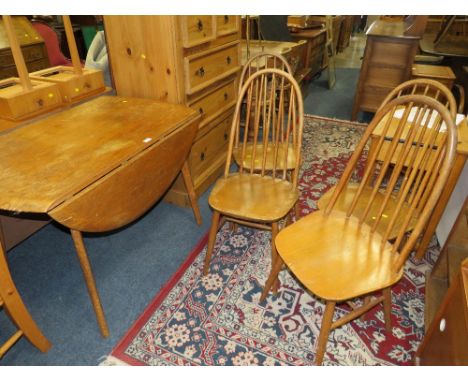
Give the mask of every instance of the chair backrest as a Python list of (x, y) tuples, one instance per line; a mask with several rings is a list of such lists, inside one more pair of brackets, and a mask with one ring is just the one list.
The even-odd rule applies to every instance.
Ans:
[[(261, 176), (269, 176), (286, 179), (288, 174), (288, 164), (293, 160), (295, 170), (299, 168), (304, 116), (302, 95), (298, 84), (290, 74), (278, 69), (265, 69), (252, 74), (241, 88), (238, 98), (231, 128), (227, 160), (224, 175), (229, 175), (231, 164), (234, 160), (234, 152), (238, 153), (239, 173), (257, 173)], [(297, 184), (297, 175), (298, 171), (294, 171), (291, 178), (294, 188)], [(241, 106), (245, 102), (245, 110)]]
[(68, 65), (71, 65), (71, 60), (64, 56), (60, 49), (59, 39), (56, 32), (48, 25), (42, 22), (37, 21), (33, 21), (32, 25), (36, 30), (40, 34), (44, 40), (46, 47), (51, 67), (55, 66)]
[[(432, 98), (420, 95), (400, 96), (389, 102), (379, 110), (369, 125), (354, 152), (324, 212), (330, 214), (340, 194), (347, 186), (353, 175), (360, 178), (359, 185), (353, 199), (346, 212), (346, 217), (355, 216), (363, 224), (372, 209), (371, 233), (382, 235), (382, 247), (388, 244), (391, 231), (397, 228), (398, 233), (392, 245), (392, 250), (395, 255), (394, 270), (400, 270), (412, 250), (434, 207), (441, 193), (448, 176), (455, 157), (457, 140), (457, 131), (452, 116), (446, 107)], [(379, 137), (375, 150), (370, 153), (365, 171), (362, 168), (360, 158), (366, 148), (366, 144), (377, 127), (381, 128), (383, 123), (383, 132)], [(363, 191), (369, 184), (372, 188), (371, 195), (366, 196), (365, 204), (358, 216), (354, 214), (357, 204), (362, 203)], [(391, 217), (385, 219), (384, 211), (390, 202), (395, 204)], [(414, 219), (418, 219), (406, 243), (403, 239), (411, 223), (414, 224)], [(386, 151), (383, 162), (378, 161), (379, 153), (384, 147)], [(401, 118), (395, 118), (396, 109), (402, 110)], [(397, 157), (396, 164), (391, 167), (390, 160), (393, 156)], [(405, 169), (407, 163), (411, 164)]]
[(457, 111), (456, 101), (451, 91), (444, 85), (441, 82), (429, 79), (414, 79), (402, 83), (392, 90), (386, 97), (381, 104), (379, 108), (380, 109), (390, 101), (398, 97), (405, 95), (425, 95), (434, 98), (448, 108), (451, 115), (455, 118)]
[(283, 70), (292, 75), (293, 73), (291, 68), (284, 56), (278, 54), (265, 52), (261, 52), (250, 57), (245, 64), (241, 73), (239, 84), (239, 91), (241, 90), (242, 86), (249, 77), (255, 72), (259, 70), (259, 68), (266, 69), (270, 68)]

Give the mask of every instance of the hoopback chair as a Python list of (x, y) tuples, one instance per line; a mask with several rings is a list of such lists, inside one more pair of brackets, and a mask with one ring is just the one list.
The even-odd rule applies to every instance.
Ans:
[[(317, 346), (316, 363), (321, 365), (324, 355), (328, 336), (330, 331), (362, 315), (377, 304), (383, 301), (386, 330), (391, 330), (391, 286), (398, 282), (403, 274), (403, 267), (430, 215), (443, 189), (455, 156), (457, 140), (457, 132), (452, 116), (443, 105), (431, 98), (419, 95), (398, 97), (380, 109), (364, 133), (326, 207), (310, 214), (282, 230), (275, 240), (278, 255), (262, 295), (264, 300), (284, 263), (309, 291), (325, 301), (326, 305)], [(390, 142), (390, 147), (381, 166), (368, 166), (363, 174), (358, 161), (371, 135), (381, 122), (385, 121), (384, 132), (391, 128), (391, 119), (397, 108), (403, 108), (403, 116), (399, 121)], [(337, 202), (355, 173), (361, 178), (356, 191), (346, 210), (336, 209)], [(361, 296), (365, 298), (362, 306), (351, 303), (352, 312), (332, 323), (336, 303), (349, 301)], [(378, 141), (376, 149), (367, 160), (375, 162), (384, 142), (384, 133)], [(373, 192), (364, 198), (364, 190), (370, 178), (373, 183)], [(409, 237), (404, 239), (410, 223), (416, 221)], [(384, 214), (390, 205), (394, 211), (390, 218)], [(409, 123), (409, 116), (412, 110), (416, 111), (416, 117)], [(397, 156), (396, 165), (390, 166), (390, 160), (393, 155)], [(407, 122), (411, 125), (409, 136), (405, 135)], [(357, 212), (357, 206), (364, 202), (362, 210)], [(402, 137), (405, 142), (397, 153)], [(391, 234), (396, 226), (397, 235)], [(372, 294), (382, 292), (378, 297)]]
[[(293, 163), (294, 168), (299, 168), (304, 115), (302, 98), (299, 86), (291, 75), (279, 69), (265, 69), (256, 72), (247, 79), (240, 92), (232, 124), (224, 176), (217, 181), (209, 197), (209, 203), (213, 210), (212, 223), (209, 236), (204, 272), (208, 273), (212, 253), (221, 216), (228, 221), (258, 228), (271, 230), (273, 241), (279, 229), (279, 221), (289, 213), (297, 202), (299, 194), (297, 187), (298, 170), (288, 176), (289, 163)], [(246, 99), (246, 110), (241, 116), (241, 105)], [(238, 169), (233, 170), (235, 152), (238, 158), (237, 165)], [(276, 258), (276, 252), (272, 244), (272, 258)], [(288, 108), (283, 107), (287, 93)], [(241, 119), (245, 120), (243, 129), (241, 129)], [(257, 103), (253, 100), (263, 100)], [(253, 114), (255, 118), (249, 118)]]
[[(454, 122), (457, 111), (455, 99), (453, 95), (447, 87), (441, 83), (437, 81), (426, 79), (416, 79), (407, 81), (401, 84), (391, 91), (382, 103), (377, 112), (381, 110), (391, 101), (399, 97), (406, 95), (423, 95), (428, 96), (436, 100), (447, 108), (452, 119)], [(369, 147), (368, 156), (370, 158), (375, 150), (381, 136), (384, 136), (384, 140), (376, 158), (375, 164), (383, 162), (390, 147), (389, 142), (400, 119), (387, 115), (377, 124), (376, 128), (371, 135)], [(347, 209), (358, 187), (358, 183), (350, 182), (345, 191), (341, 195), (336, 207), (344, 212)], [(336, 187), (332, 187), (321, 197), (317, 203), (319, 209), (324, 209), (329, 202), (331, 197)], [(394, 165), (403, 146), (402, 143), (395, 148), (395, 153), (390, 159), (390, 163)], [(370, 197), (373, 191), (372, 185), (368, 184), (363, 190), (363, 200)], [(394, 209), (392, 203), (390, 203), (384, 215), (391, 217)], [(403, 107), (395, 108), (395, 116), (401, 117), (403, 114)], [(415, 118), (415, 109), (413, 109), (408, 116), (408, 122)], [(384, 135), (382, 130), (386, 122), (391, 120), (390, 128), (389, 126)], [(405, 128), (404, 137), (408, 135), (407, 129), (412, 125), (408, 123)], [(413, 229), (416, 219), (408, 226), (408, 230)], [(397, 232), (397, 227), (395, 226), (391, 235), (392, 239)], [(359, 211), (364, 203), (360, 203), (357, 207)], [(366, 161), (366, 167), (370, 165), (371, 161)], [(368, 220), (373, 218), (369, 215)]]
[[(6, 250), (0, 241), (0, 308), (2, 307), (7, 314), (18, 329), (6, 342), (0, 345), (0, 359), (23, 335), (35, 346), (42, 352), (48, 351), (51, 346), (50, 342), (46, 339), (27, 310), (12, 279), (7, 262), (6, 255)], [(0, 225), (0, 236), (3, 235)]]

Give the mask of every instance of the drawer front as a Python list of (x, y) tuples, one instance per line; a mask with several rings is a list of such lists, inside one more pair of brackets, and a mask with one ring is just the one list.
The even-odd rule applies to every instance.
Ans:
[(239, 18), (238, 16), (230, 15), (223, 15), (221, 16), (216, 16), (216, 28), (217, 36), (222, 36), (230, 34), (235, 33), (239, 30)]
[(213, 127), (210, 131), (201, 137), (193, 144), (189, 158), (189, 165), (192, 177), (196, 178), (199, 176), (218, 160), (220, 155), (226, 155), (226, 153), (231, 125), (232, 115), (224, 119)]
[[(42, 59), (47, 59), (47, 55), (43, 44), (35, 44), (37, 45), (26, 46), (21, 48), (23, 55), (24, 59), (26, 63), (37, 60)], [(15, 65), (14, 59), (10, 49), (6, 49), (0, 53), (0, 67), (6, 67)]]
[(22, 50), (25, 62), (33, 61), (47, 57), (44, 47), (44, 45), (40, 44), (38, 45), (34, 45), (23, 47)]
[(215, 16), (206, 16), (200, 15), (198, 16), (181, 16), (181, 28), (183, 44), (183, 48), (189, 48), (197, 45), (202, 44), (215, 39)]
[(212, 84), (217, 81), (230, 75), (238, 71), (240, 67), (239, 62), (238, 47), (238, 43), (226, 47), (218, 48), (214, 51), (209, 51), (200, 55), (190, 56), (185, 58), (186, 82), (187, 80), (186, 93), (188, 94), (192, 94)]
[(233, 107), (236, 101), (236, 94), (235, 79), (204, 95), (200, 98), (189, 104), (190, 107), (198, 111), (202, 116), (199, 128), (201, 128), (231, 107)]

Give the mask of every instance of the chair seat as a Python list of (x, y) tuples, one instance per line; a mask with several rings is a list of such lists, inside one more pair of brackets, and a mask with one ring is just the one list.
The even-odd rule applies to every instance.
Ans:
[[(253, 170), (262, 170), (264, 144), (257, 144), (255, 152), (255, 160), (252, 161), (253, 153), (253, 144), (247, 144), (244, 159), (242, 164), (245, 169), (252, 169), (252, 162), (253, 162)], [(278, 146), (277, 157), (277, 169), (283, 169), (285, 161), (286, 159), (286, 169), (290, 170), (295, 168), (296, 153), (292, 145), (288, 145), (283, 144)], [(275, 145), (271, 144), (267, 146), (266, 155), (265, 170), (273, 169), (275, 150)], [(242, 152), (242, 148), (233, 149), (233, 155), (237, 164), (241, 165)], [(287, 156), (285, 151), (286, 145), (287, 147)]]
[(232, 173), (228, 177), (219, 179), (216, 183), (209, 197), (209, 203), (212, 208), (226, 215), (242, 219), (254, 220), (264, 222), (269, 222), (276, 221), (284, 217), (293, 207), (299, 196), (297, 189), (294, 189), (291, 183), (287, 181), (268, 177), (262, 177), (256, 174), (246, 174)]
[(303, 218), (279, 232), (275, 242), (278, 253), (292, 272), (311, 292), (320, 297), (329, 301), (339, 301), (348, 300), (389, 286), (397, 282), (403, 274), (403, 269), (397, 273), (392, 270), (392, 261), (398, 254), (392, 254), (391, 245), (387, 242), (382, 246), (382, 236), (378, 233), (372, 234), (369, 226), (365, 224), (359, 225), (358, 219), (354, 217), (347, 218), (343, 212), (332, 211), (327, 217), (319, 210)]
[[(350, 183), (340, 195), (335, 205), (334, 209), (340, 211), (346, 211), (351, 204), (359, 185), (355, 183)], [(393, 215), (397, 208), (397, 204), (394, 198), (390, 198), (385, 209), (382, 214), (382, 220), (377, 230), (382, 234), (384, 234)], [(373, 190), (371, 186), (366, 186), (363, 190), (355, 209), (353, 215), (359, 218), (364, 211)], [(365, 221), (368, 225), (372, 226), (379, 209), (384, 200), (384, 195), (379, 192), (376, 195), (376, 199), (371, 208)], [(402, 221), (409, 213), (409, 205), (405, 202), (402, 206), (402, 213), (399, 214), (398, 219), (394, 225), (389, 235), (389, 240), (395, 239), (402, 225)], [(317, 205), (320, 210), (324, 210), (329, 202), (336, 187), (332, 187), (318, 200)], [(414, 227), (418, 218), (414, 216), (409, 224), (407, 232), (411, 231)]]

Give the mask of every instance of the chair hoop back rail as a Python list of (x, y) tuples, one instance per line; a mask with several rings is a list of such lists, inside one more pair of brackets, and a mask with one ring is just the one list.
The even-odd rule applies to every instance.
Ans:
[(398, 97), (405, 95), (425, 95), (434, 98), (448, 108), (453, 118), (455, 118), (457, 111), (456, 101), (451, 91), (445, 85), (438, 81), (429, 79), (415, 79), (404, 82), (393, 89), (382, 102), (378, 110), (382, 109), (388, 102)]
[(278, 54), (266, 52), (261, 52), (249, 58), (245, 64), (241, 73), (239, 83), (239, 93), (242, 88), (242, 86), (249, 77), (255, 72), (262, 68), (262, 60), (264, 60), (264, 69), (270, 68), (283, 70), (292, 75), (293, 73), (291, 68), (284, 56)]

